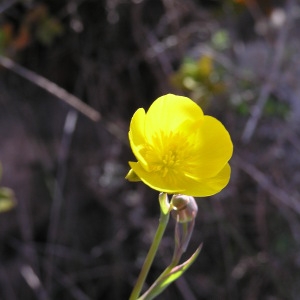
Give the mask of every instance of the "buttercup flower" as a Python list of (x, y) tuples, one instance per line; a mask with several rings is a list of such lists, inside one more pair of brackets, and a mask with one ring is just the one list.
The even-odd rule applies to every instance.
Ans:
[(233, 147), (229, 133), (221, 123), (213, 117), (204, 115), (202, 109), (194, 102), (186, 97), (169, 94), (161, 97), (154, 101), (147, 112), (141, 107), (134, 114), (130, 124), (129, 137), (131, 148), (138, 162), (129, 162), (131, 169), (126, 177), (130, 181), (136, 181), (140, 180), (153, 189), (162, 192), (199, 197), (208, 196), (218, 193), (226, 186), (230, 178), (230, 167), (228, 162), (232, 155)]

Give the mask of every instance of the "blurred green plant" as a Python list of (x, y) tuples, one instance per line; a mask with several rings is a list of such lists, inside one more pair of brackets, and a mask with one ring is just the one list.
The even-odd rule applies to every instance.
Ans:
[[(240, 115), (245, 116), (249, 116), (259, 94), (257, 77), (251, 70), (241, 69), (238, 77), (234, 76), (210, 54), (204, 54), (197, 59), (189, 57), (184, 58), (177, 72), (171, 75), (170, 80), (173, 86), (181, 90), (191, 98), (198, 104), (205, 109), (210, 105), (213, 99), (219, 96), (223, 98), (229, 99), (228, 102), (235, 111)], [(263, 110), (264, 116), (271, 117), (276, 117), (285, 119), (290, 110), (289, 104), (282, 101), (272, 94), (267, 100)], [(220, 29), (213, 34), (209, 43), (213, 53), (222, 53), (230, 48), (231, 42), (228, 30)]]
[(273, 96), (269, 97), (264, 108), (264, 113), (266, 116), (277, 117), (284, 119), (288, 114), (290, 110), (289, 104), (284, 102), (278, 101), (280, 100), (275, 97), (271, 97)]
[(39, 11), (37, 15), (37, 29), (35, 33), (35, 35), (38, 41), (46, 46), (50, 46), (54, 41), (55, 39), (63, 34), (64, 30), (62, 23), (60, 21), (49, 14), (47, 7), (43, 6), (41, 6)]
[(36, 41), (46, 46), (50, 46), (57, 37), (61, 36), (64, 32), (64, 28), (61, 22), (49, 13), (47, 5), (42, 4), (38, 4), (28, 11), (21, 17), (17, 26), (8, 20), (1, 24), (0, 29), (0, 55), (13, 56), (17, 53), (25, 49), (30, 45), (32, 41)]
[(226, 92), (226, 87), (222, 79), (220, 71), (217, 67), (214, 61), (211, 56), (207, 55), (202, 55), (199, 59), (195, 59), (188, 57), (185, 58), (182, 63), (177, 72), (172, 75), (170, 79), (172, 84), (176, 87), (187, 93), (189, 97), (204, 108), (208, 106), (211, 100), (214, 96), (220, 95)]
[[(4, 187), (0, 187), (0, 213), (2, 213), (10, 210), (15, 207), (16, 203), (14, 193), (10, 188)], [(0, 163), (0, 181), (2, 177), (2, 167)]]
[(221, 51), (229, 48), (230, 46), (230, 39), (228, 31), (223, 29), (219, 29), (221, 30), (218, 30), (212, 35), (211, 40), (212, 46), (217, 50), (221, 50)]
[[(257, 97), (256, 93), (250, 90), (246, 90), (239, 95), (232, 95), (231, 100), (231, 104), (234, 108), (237, 113), (244, 116), (250, 116), (252, 107), (254, 105), (254, 101)], [(263, 110), (263, 115), (267, 117), (276, 117), (282, 119), (286, 118), (290, 111), (290, 107), (288, 103), (282, 101), (274, 96), (270, 96), (267, 100)], [(254, 86), (253, 89), (254, 91)]]

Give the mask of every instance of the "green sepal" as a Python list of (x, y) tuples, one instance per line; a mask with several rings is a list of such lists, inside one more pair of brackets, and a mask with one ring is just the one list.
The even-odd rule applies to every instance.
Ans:
[(188, 260), (181, 264), (171, 269), (168, 273), (163, 276), (158, 278), (151, 287), (144, 295), (139, 298), (139, 300), (149, 300), (153, 299), (160, 294), (173, 282), (183, 275), (183, 274), (194, 262), (197, 258), (200, 253), (202, 248), (202, 243)]
[(125, 177), (125, 179), (126, 179), (131, 182), (136, 182), (141, 181), (141, 180), (135, 172), (131, 169), (130, 170)]
[(165, 215), (169, 214), (170, 210), (170, 205), (167, 193), (160, 193), (159, 196), (159, 200), (161, 212)]
[(15, 207), (16, 203), (13, 191), (10, 189), (5, 187), (1, 187), (3, 188), (0, 188), (0, 213), (8, 211)]

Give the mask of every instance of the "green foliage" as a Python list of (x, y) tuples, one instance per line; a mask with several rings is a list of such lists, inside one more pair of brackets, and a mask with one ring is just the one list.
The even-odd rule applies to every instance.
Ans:
[[(267, 99), (265, 106), (264, 105), (263, 115), (269, 117), (277, 117), (283, 119), (285, 119), (289, 112), (290, 112), (290, 108), (288, 104), (280, 101), (280, 100), (272, 96)], [(250, 114), (253, 103), (253, 102), (248, 99), (245, 97), (241, 96), (238, 100), (234, 100), (230, 102), (234, 107), (236, 109), (237, 113), (244, 116), (248, 116)], [(253, 93), (253, 100), (255, 96)]]
[(281, 102), (277, 99), (273, 97), (269, 97), (264, 108), (264, 114), (268, 116), (278, 117), (280, 118), (284, 118), (286, 117), (290, 110), (290, 108), (288, 104), (283, 102)]
[(221, 51), (229, 48), (230, 44), (230, 39), (229, 34), (227, 30), (219, 29), (221, 30), (216, 31), (212, 36), (211, 41), (214, 48)]
[(3, 187), (1, 187), (0, 190), (0, 213), (2, 213), (10, 210), (15, 207), (14, 193), (13, 192), (11, 189)]
[(207, 107), (212, 97), (222, 94), (227, 90), (223, 82), (222, 77), (220, 72), (221, 70), (217, 65), (211, 56), (207, 55), (202, 55), (198, 60), (188, 57), (184, 59), (178, 71), (171, 76), (171, 82), (175, 87), (180, 89), (187, 93), (189, 97), (193, 99), (196, 102), (203, 107)]
[(41, 20), (36, 32), (36, 36), (38, 40), (38, 41), (47, 46), (49, 46), (52, 44), (56, 37), (61, 36), (63, 33), (64, 29), (62, 25), (57, 19), (53, 18), (48, 15), (47, 15)]
[(50, 46), (54, 42), (57, 37), (61, 36), (64, 32), (64, 28), (60, 20), (50, 14), (46, 5), (40, 4), (35, 4), (33, 8), (24, 12), (19, 21), (17, 28), (13, 22), (8, 20), (4, 22), (0, 26), (0, 54), (2, 55), (13, 56), (25, 49), (33, 42), (36, 41), (46, 46)]
[[(2, 213), (11, 210), (15, 205), (16, 204), (14, 194), (12, 190), (6, 187), (0, 187), (0, 213)], [(0, 179), (1, 181), (2, 173), (2, 167), (0, 163)]]

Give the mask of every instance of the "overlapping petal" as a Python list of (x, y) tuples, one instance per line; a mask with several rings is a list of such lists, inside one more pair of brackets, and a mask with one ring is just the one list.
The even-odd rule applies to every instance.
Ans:
[(146, 171), (139, 162), (129, 162), (129, 164), (132, 169), (137, 176), (147, 185), (153, 189), (161, 192), (174, 193), (182, 193), (184, 190), (184, 184), (181, 184), (182, 182), (185, 178), (183, 174), (179, 174), (179, 175), (175, 181), (169, 180), (165, 178), (163, 178), (161, 173), (159, 172), (151, 172), (151, 173)]
[(158, 172), (154, 173), (149, 174), (138, 162), (129, 162), (131, 169), (144, 183), (150, 187), (155, 190), (172, 194), (180, 194), (191, 195), (195, 197), (204, 197), (213, 195), (219, 192), (228, 184), (230, 177), (231, 169), (228, 163), (222, 168), (220, 172), (213, 177), (200, 180), (195, 180), (185, 177), (182, 173), (178, 176), (176, 181), (169, 182), (161, 176)]
[(172, 132), (176, 131), (180, 127), (182, 123), (200, 121), (203, 117), (203, 112), (201, 108), (194, 102), (186, 97), (180, 96), (176, 96), (169, 94), (160, 97), (152, 104), (147, 112), (145, 122), (145, 134), (149, 141), (151, 141), (152, 135), (156, 133), (163, 129), (165, 133), (166, 132)]
[(196, 146), (195, 152), (192, 161), (194, 166), (192, 174), (186, 173), (189, 177), (196, 179), (207, 178), (215, 176), (221, 170), (231, 157), (233, 149), (231, 140), (230, 136), (228, 132), (225, 128), (222, 123), (215, 118), (210, 116), (204, 116), (203, 121), (197, 128), (197, 134), (193, 134), (193, 142)]
[(141, 152), (142, 148), (142, 147), (145, 143), (145, 136), (144, 132), (145, 122), (145, 112), (143, 108), (139, 108), (134, 114), (131, 120), (130, 126), (129, 137), (130, 145), (135, 156), (136, 156), (137, 160), (142, 162), (145, 166), (146, 162)]
[(188, 184), (186, 190), (182, 193), (188, 195), (192, 195), (195, 197), (204, 197), (213, 195), (219, 192), (224, 188), (226, 187), (229, 181), (231, 172), (231, 169), (228, 163), (221, 169), (221, 171), (213, 177), (209, 178), (205, 178), (200, 181), (195, 181), (195, 180), (188, 182)]

